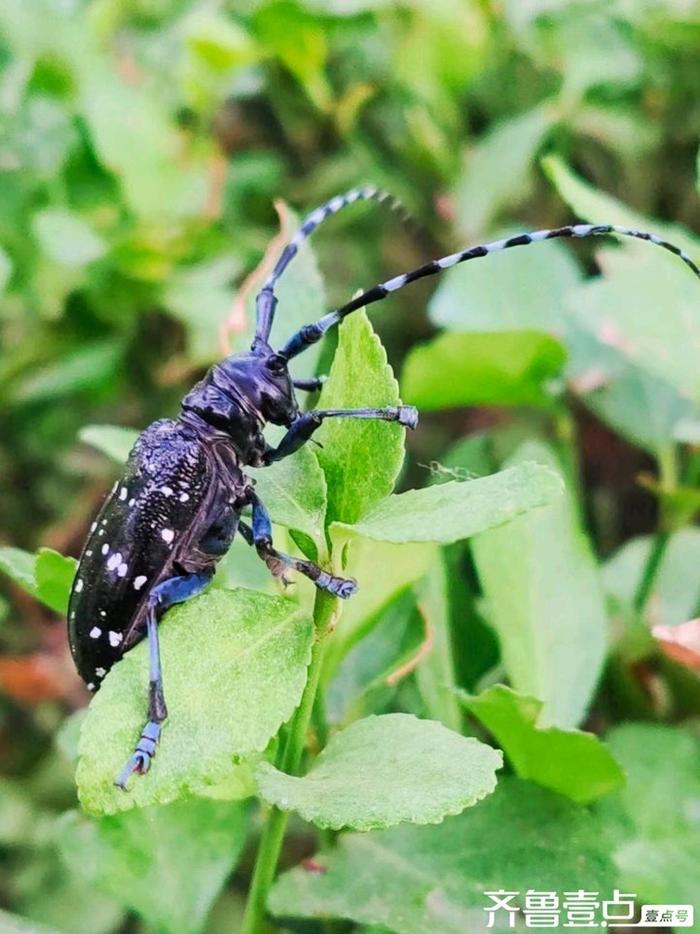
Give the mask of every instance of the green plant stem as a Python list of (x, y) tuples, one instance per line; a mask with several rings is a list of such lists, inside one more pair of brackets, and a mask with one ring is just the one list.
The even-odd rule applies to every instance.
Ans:
[[(669, 526), (668, 517), (664, 515), (663, 506), (659, 524), (659, 528), (654, 537), (649, 554), (642, 570), (642, 574), (633, 599), (633, 607), (638, 614), (642, 614), (652, 593), (660, 567), (671, 537), (671, 530)], [(658, 459), (661, 488), (669, 492), (676, 489), (678, 484), (678, 471), (676, 447), (672, 445), (659, 451)]]
[(633, 607), (638, 614), (642, 613), (651, 595), (661, 563), (670, 539), (670, 531), (659, 530), (654, 537), (648, 557), (644, 565), (641, 578), (634, 596)]
[[(327, 634), (338, 601), (326, 592), (318, 590), (314, 606), (314, 641), (306, 685), (298, 708), (290, 725), (285, 742), (279, 753), (275, 764), (278, 769), (290, 775), (298, 774), (300, 768), (319, 683)], [(273, 806), (269, 812), (262, 832), (241, 930), (243, 934), (262, 934), (268, 896), (275, 874), (281, 850), (288, 817), (287, 813)]]

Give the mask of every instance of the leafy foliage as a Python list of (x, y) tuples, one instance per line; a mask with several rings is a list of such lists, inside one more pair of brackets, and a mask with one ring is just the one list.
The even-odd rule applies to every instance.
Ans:
[(478, 806), (457, 817), (448, 818), (436, 828), (405, 827), (375, 833), (343, 835), (336, 849), (319, 854), (319, 873), (299, 867), (281, 877), (272, 892), (271, 906), (275, 915), (322, 918), (331, 915), (366, 923), (384, 924), (400, 934), (421, 934), (428, 929), (443, 934), (486, 930), (483, 892), (491, 890), (564, 889), (573, 874), (588, 891), (609, 890), (615, 882), (615, 870), (601, 834), (602, 824), (589, 813), (558, 796), (516, 778), (501, 782), (496, 792)]

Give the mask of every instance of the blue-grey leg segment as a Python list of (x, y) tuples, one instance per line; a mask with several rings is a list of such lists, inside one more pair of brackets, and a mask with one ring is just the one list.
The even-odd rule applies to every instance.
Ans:
[(395, 422), (414, 430), (418, 422), (418, 413), (414, 406), (401, 406), (374, 407), (351, 409), (312, 410), (302, 414), (294, 421), (276, 448), (269, 449), (265, 455), (265, 462), (269, 464), (292, 454), (306, 443), (326, 418), (337, 417), (345, 417), (370, 420), (381, 420)]
[(201, 592), (211, 580), (214, 571), (201, 572), (172, 578), (161, 583), (150, 593), (147, 617), (147, 631), (149, 650), (149, 687), (148, 720), (142, 732), (134, 752), (116, 779), (115, 784), (124, 790), (131, 774), (147, 772), (155, 755), (162, 724), (168, 716), (164, 697), (158, 633), (158, 620), (170, 606), (184, 601)]
[(294, 388), (310, 392), (317, 391), (321, 389), (323, 385), (327, 380), (327, 376), (323, 375), (318, 377), (306, 379), (295, 379), (292, 381)]
[[(296, 570), (308, 578), (319, 588), (327, 591), (345, 600), (357, 591), (357, 584), (355, 580), (333, 576), (311, 561), (294, 557), (276, 550), (272, 543), (272, 534), (270, 517), (264, 505), (258, 497), (253, 493), (251, 497), (252, 513), (252, 530), (241, 524), (241, 530), (245, 539), (254, 545), (259, 555), (273, 575), (280, 578), (287, 584), (284, 573), (287, 569)], [(246, 533), (250, 533), (251, 541)]]

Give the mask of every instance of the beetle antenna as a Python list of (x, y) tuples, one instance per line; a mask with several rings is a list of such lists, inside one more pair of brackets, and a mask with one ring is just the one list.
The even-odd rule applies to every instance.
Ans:
[(334, 197), (316, 209), (306, 217), (299, 229), (283, 250), (273, 269), (256, 298), (256, 333), (252, 347), (253, 351), (267, 347), (277, 302), (274, 292), (277, 283), (305, 240), (310, 236), (323, 221), (339, 212), (345, 207), (358, 201), (369, 200), (388, 204), (391, 210), (401, 212), (402, 221), (408, 219), (409, 215), (402, 203), (391, 194), (372, 185), (367, 185)]
[(341, 307), (326, 314), (315, 323), (305, 326), (292, 336), (279, 353), (289, 359), (295, 357), (307, 347), (315, 343), (331, 328), (357, 309), (382, 300), (388, 295), (419, 279), (437, 274), (443, 270), (466, 261), (502, 251), (509, 248), (557, 238), (582, 238), (613, 233), (619, 235), (648, 241), (676, 255), (700, 278), (700, 269), (683, 250), (654, 234), (622, 226), (607, 224), (578, 224), (520, 234), (506, 239), (472, 247), (427, 263), (411, 271), (381, 283), (360, 294)]

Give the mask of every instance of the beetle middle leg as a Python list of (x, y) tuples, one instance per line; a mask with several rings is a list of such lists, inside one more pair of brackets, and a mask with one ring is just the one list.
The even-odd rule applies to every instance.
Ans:
[(132, 772), (145, 773), (150, 767), (151, 762), (155, 755), (162, 725), (167, 717), (167, 709), (164, 696), (158, 632), (158, 620), (170, 606), (184, 601), (201, 592), (210, 581), (213, 575), (212, 569), (168, 579), (156, 586), (150, 594), (146, 620), (149, 649), (149, 685), (148, 718), (134, 752), (116, 779), (115, 784), (125, 790), (127, 781)]
[(258, 554), (266, 564), (273, 575), (284, 579), (284, 570), (289, 569), (296, 570), (308, 578), (319, 588), (327, 591), (343, 599), (350, 597), (357, 589), (356, 580), (343, 578), (332, 575), (313, 562), (308, 560), (294, 557), (279, 551), (273, 547), (271, 521), (263, 502), (253, 493), (250, 499), (252, 507), (252, 528), (240, 522), (239, 528), (244, 538), (256, 548)]

